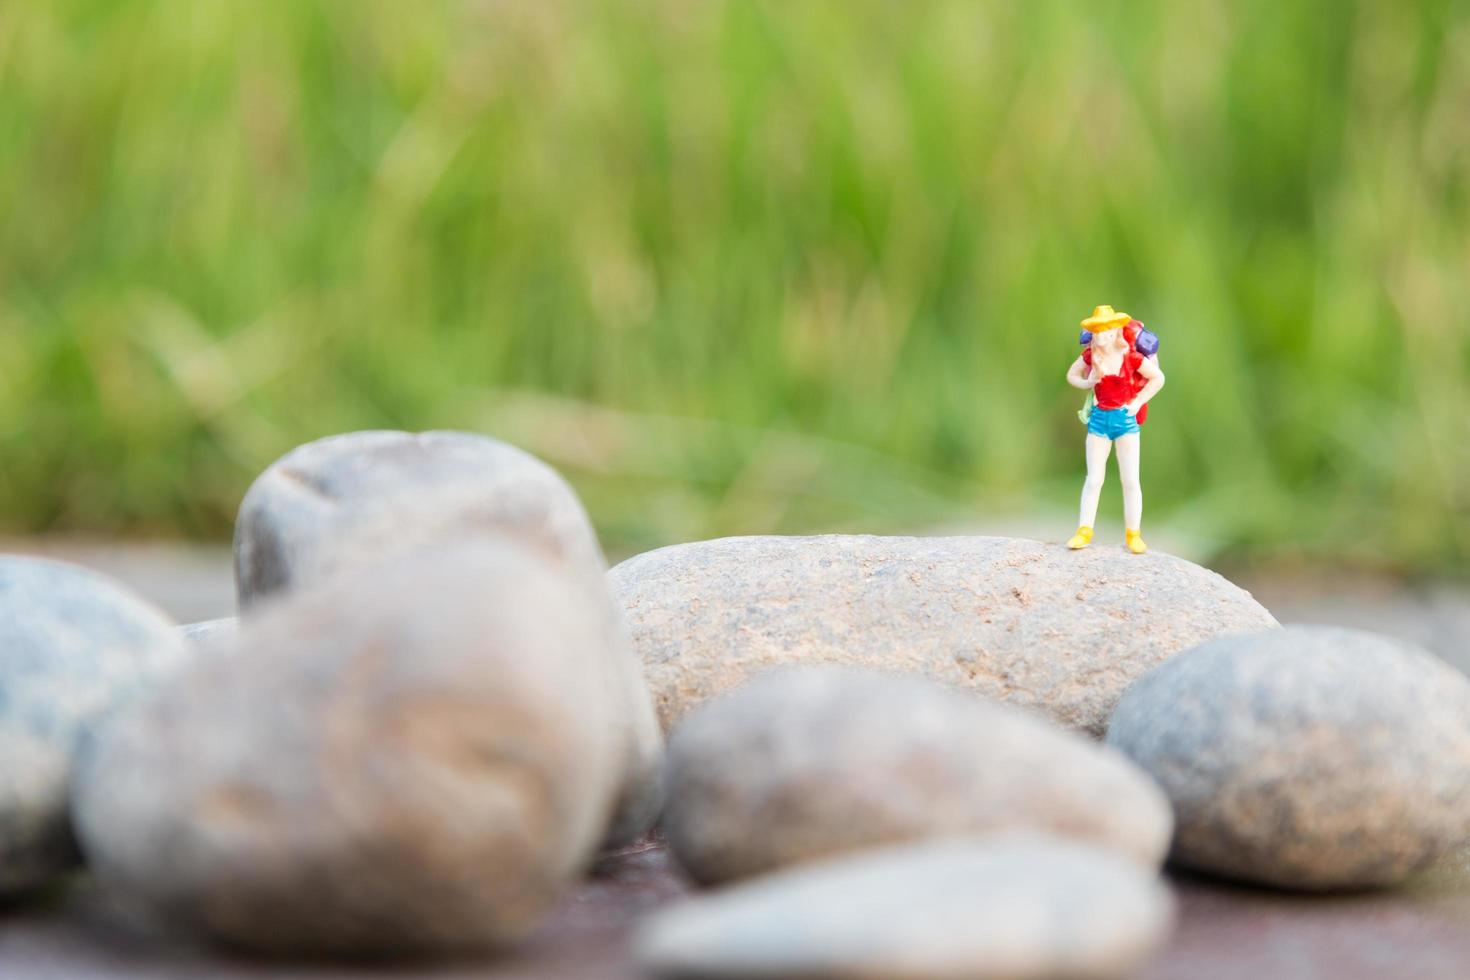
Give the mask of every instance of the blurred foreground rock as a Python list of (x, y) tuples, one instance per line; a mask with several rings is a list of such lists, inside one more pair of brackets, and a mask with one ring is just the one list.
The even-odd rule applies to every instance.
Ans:
[[(364, 431), (333, 436), (298, 447), (267, 468), (246, 493), (236, 523), (234, 557), (240, 609), (247, 612), (262, 601), (376, 563), (404, 549), (458, 540), (465, 535), (485, 531), (520, 539), (559, 561), (570, 574), (586, 579), (592, 605), (607, 609), (609, 633), (623, 634), (616, 609), (604, 602), (606, 563), (590, 520), (572, 488), (554, 469), (525, 451), (488, 437), (460, 432)], [(660, 805), (658, 774), (662, 758), (662, 739), (638, 662), (621, 639), (607, 654), (618, 671), (625, 708), (625, 781), (605, 842), (613, 848), (645, 834), (656, 818)], [(477, 601), (500, 602), (508, 599), (486, 589)]]
[(1425, 867), (1470, 836), (1470, 680), (1427, 653), (1381, 636), (1327, 627), (1292, 627), (1208, 642), (1155, 669), (1133, 685), (1116, 709), (1107, 739), (1156, 777), (1172, 801), (1178, 822), (1172, 855), (1186, 866), (1245, 880), (1295, 889), (1343, 889), (1390, 885)]
[(614, 651), (605, 613), (563, 565), (514, 540), (482, 538), (403, 555), (253, 614), (175, 682), (105, 726), (79, 764), (74, 813), (81, 842), (97, 877), (115, 893), (234, 945), (276, 953), (394, 954), (450, 951), (501, 944), (523, 937), (589, 862), (608, 818), (621, 777), (624, 702), (608, 662)]
[(1172, 919), (1172, 900), (1157, 876), (1116, 854), (1079, 843), (1044, 838), (1000, 836), (986, 839), (931, 842), (864, 853), (768, 875), (690, 901), (656, 916), (639, 933), (634, 956), (653, 976), (672, 978), (890, 978), (894, 980), (1109, 978), (1127, 978), (1166, 942)]
[(1081, 552), (1030, 540), (984, 537), (919, 538), (856, 536), (732, 538), (668, 547), (629, 559), (609, 572), (666, 731), (699, 702), (741, 684), (762, 669), (784, 664), (837, 664), (914, 672), (971, 689), (987, 697), (1042, 710), (1064, 725), (1100, 736), (1115, 703), (1130, 682), (1179, 651), (1214, 636), (1273, 627), (1277, 621), (1247, 593), (1205, 568), (1159, 553), (1135, 557), (1117, 549), (1094, 548)]
[(242, 501), (235, 529), (235, 570), (242, 610), (272, 594), (318, 584), (341, 572), (372, 563), (396, 550), (453, 538), (470, 531), (489, 531), (527, 538), (574, 566), (601, 568), (605, 563), (593, 528), (575, 492), (555, 470), (525, 451), (486, 436), (457, 432), (362, 431), (333, 436), (300, 446), (271, 465), (256, 479)]
[(834, 667), (776, 669), (692, 712), (674, 733), (669, 747), (665, 831), (679, 861), (696, 879), (706, 883), (723, 882), (846, 851), (918, 839), (1011, 830), (1040, 831), (1081, 839), (1118, 852), (1153, 871), (1168, 850), (1172, 820), (1168, 802), (1151, 779), (1121, 754), (1014, 709), (916, 677)]
[(187, 654), (176, 627), (162, 612), (105, 576), (71, 564), (29, 557), (0, 556), (0, 896), (37, 886), (76, 864), (77, 855), (67, 823), (68, 791), (75, 744), (103, 716), (179, 666)]
[(183, 625), (179, 629), (184, 639), (194, 644), (203, 644), (234, 635), (238, 629), (238, 619), (232, 616)]
[(1335, 566), (1306, 569), (1273, 569), (1258, 567), (1239, 567), (1231, 577), (1249, 589), (1283, 624), (1328, 625), (1367, 630), (1406, 641), (1429, 651), (1466, 674), (1470, 674), (1470, 583), (1463, 581), (1406, 580), (1398, 576), (1358, 572)]

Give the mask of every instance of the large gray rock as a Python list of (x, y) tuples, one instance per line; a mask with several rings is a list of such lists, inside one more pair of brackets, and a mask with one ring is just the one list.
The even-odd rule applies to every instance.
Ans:
[(185, 650), (174, 624), (163, 613), (105, 576), (59, 561), (7, 555), (0, 558), (0, 895), (34, 887), (75, 865), (77, 857), (67, 820), (68, 787), (75, 744), (98, 719), (179, 666)]
[[(342, 572), (374, 564), (398, 551), (485, 531), (522, 539), (560, 559), (570, 569), (595, 580), (593, 603), (603, 606), (605, 561), (593, 528), (575, 492), (554, 469), (520, 449), (488, 437), (458, 432), (364, 431), (330, 437), (298, 447), (271, 465), (252, 485), (241, 504), (235, 531), (235, 564), (239, 603), (246, 612), (268, 597), (327, 581)], [(640, 836), (651, 827), (660, 806), (658, 775), (662, 754), (662, 738), (640, 666), (623, 641), (608, 654), (622, 677), (627, 722), (626, 782), (605, 843), (616, 847)], [(614, 617), (608, 630), (623, 634), (622, 624)]]
[(832, 667), (778, 669), (692, 712), (672, 736), (668, 757), (665, 832), (677, 860), (701, 883), (722, 882), (837, 853), (899, 841), (1013, 830), (1040, 831), (1087, 840), (1116, 850), (1155, 870), (1168, 849), (1172, 820), (1167, 800), (1150, 779), (1121, 754), (1023, 713), (920, 678)]
[(611, 655), (605, 618), (561, 564), (506, 539), (481, 539), (407, 554), (255, 613), (172, 684), (103, 727), (77, 767), (74, 818), (83, 850), (104, 886), (232, 944), (267, 951), (366, 955), (420, 951), (442, 952), (509, 942), (525, 934), (587, 863), (606, 826), (618, 784), (620, 694), (594, 660)]
[(1073, 841), (1004, 837), (933, 842), (871, 852), (778, 873), (680, 904), (651, 918), (636, 939), (635, 956), (649, 975), (683, 980), (791, 977), (905, 980), (1056, 980), (1060, 978), (1129, 978), (1167, 938), (1173, 921), (1173, 899), (1155, 875), (1112, 853)]
[(1326, 627), (1291, 627), (1205, 643), (1156, 668), (1133, 685), (1114, 713), (1108, 740), (1157, 778), (1173, 804), (1178, 824), (1172, 856), (1181, 864), (1222, 875), (1289, 888), (1312, 890), (1382, 886), (1401, 880), (1470, 836), (1470, 680), (1427, 653), (1377, 635)]
[(609, 572), (666, 732), (692, 707), (773, 665), (830, 663), (910, 671), (968, 688), (990, 698), (1042, 710), (1066, 726), (1101, 736), (1111, 710), (1130, 682), (1175, 653), (1214, 636), (1275, 626), (1277, 622), (1250, 595), (1209, 570), (1161, 553), (1138, 556), (1100, 547), (1072, 553), (1060, 545), (1009, 538), (824, 536), (731, 538), (670, 547), (634, 557)]

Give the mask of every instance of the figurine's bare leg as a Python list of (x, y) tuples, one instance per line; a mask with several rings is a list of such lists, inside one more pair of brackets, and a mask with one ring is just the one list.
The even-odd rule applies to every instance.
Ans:
[(1134, 531), (1141, 531), (1141, 519), (1143, 506), (1143, 499), (1140, 480), (1140, 461), (1141, 441), (1139, 433), (1131, 433), (1120, 437), (1116, 441), (1116, 452), (1123, 493), (1125, 517), (1125, 528)]
[(1107, 437), (1089, 434), (1086, 439), (1086, 451), (1087, 475), (1082, 492), (1079, 520), (1079, 528), (1094, 528), (1101, 493), (1105, 479), (1107, 463), (1113, 443)]

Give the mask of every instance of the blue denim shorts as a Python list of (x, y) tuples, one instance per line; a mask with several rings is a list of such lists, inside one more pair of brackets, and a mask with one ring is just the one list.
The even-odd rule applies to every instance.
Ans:
[(1090, 434), (1106, 437), (1111, 440), (1115, 440), (1122, 436), (1140, 432), (1140, 427), (1135, 417), (1128, 414), (1127, 410), (1122, 407), (1105, 411), (1094, 406), (1090, 414), (1087, 427)]

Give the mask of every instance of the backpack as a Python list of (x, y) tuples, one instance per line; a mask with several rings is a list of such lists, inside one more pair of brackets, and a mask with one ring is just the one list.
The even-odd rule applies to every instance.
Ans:
[[(1135, 334), (1133, 347), (1137, 352), (1142, 354), (1146, 357), (1156, 356), (1160, 346), (1160, 341), (1157, 335), (1147, 329), (1141, 321), (1131, 320), (1124, 327), (1125, 331), (1132, 330)], [(1079, 346), (1088, 346), (1091, 342), (1094, 335), (1091, 331), (1081, 330), (1079, 340)]]

